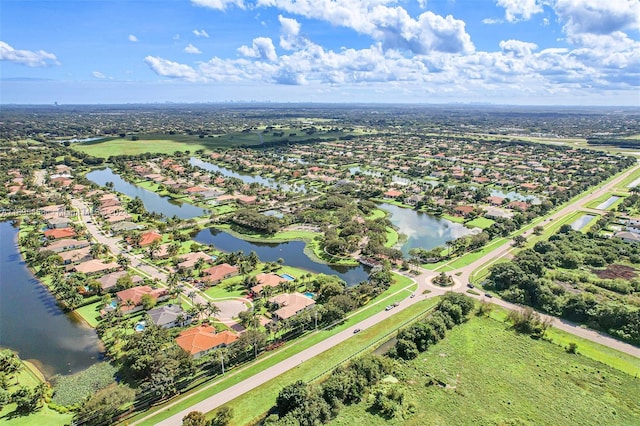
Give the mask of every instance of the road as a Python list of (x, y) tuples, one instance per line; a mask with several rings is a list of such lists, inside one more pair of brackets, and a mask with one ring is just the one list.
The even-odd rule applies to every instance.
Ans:
[[(158, 423), (160, 425), (181, 425), (183, 417), (192, 411), (209, 412), (278, 376), (321, 353), (349, 339), (356, 328), (366, 329), (422, 300), (442, 295), (449, 291), (461, 292), (478, 299), (484, 300), (511, 310), (519, 310), (523, 307), (499, 299), (466, 293), (468, 282), (472, 272), (488, 263), (509, 255), (513, 249), (510, 244), (506, 244), (470, 264), (449, 273), (454, 279), (454, 286), (446, 288), (438, 287), (430, 282), (439, 273), (423, 269), (415, 279), (419, 289), (415, 293), (421, 296), (405, 299), (395, 308), (389, 311), (382, 311), (343, 331), (237, 384)], [(543, 318), (548, 318), (554, 327), (580, 337), (612, 348), (636, 357), (640, 358), (640, 349), (606, 335), (557, 318), (543, 315)], [(639, 169), (640, 165), (637, 165), (596, 190), (554, 213), (545, 220), (541, 225), (557, 220), (580, 209), (587, 204), (610, 191), (620, 182), (632, 173)], [(150, 415), (132, 424), (137, 424), (154, 416)], [(532, 234), (532, 229), (521, 234), (526, 237)], [(167, 409), (180, 401), (178, 400), (164, 407)], [(426, 296), (421, 295), (428, 289)]]

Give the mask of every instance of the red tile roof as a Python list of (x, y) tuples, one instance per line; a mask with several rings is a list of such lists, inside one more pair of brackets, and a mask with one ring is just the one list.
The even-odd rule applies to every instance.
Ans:
[(225, 263), (202, 270), (205, 275), (204, 280), (206, 281), (217, 282), (229, 276), (234, 275), (238, 273), (238, 268)]
[(143, 233), (141, 236), (140, 244), (139, 244), (142, 248), (142, 246), (146, 246), (152, 244), (154, 241), (162, 239), (162, 235), (156, 232), (154, 232), (150, 231), (150, 232)]
[(68, 238), (74, 237), (76, 236), (76, 232), (71, 228), (60, 228), (58, 229), (53, 229), (44, 231), (45, 238), (46, 237), (51, 239)]
[(237, 335), (227, 330), (226, 330), (217, 334), (215, 328), (203, 324), (183, 331), (176, 339), (177, 344), (186, 351), (193, 355), (210, 350), (219, 346), (226, 346), (238, 339)]

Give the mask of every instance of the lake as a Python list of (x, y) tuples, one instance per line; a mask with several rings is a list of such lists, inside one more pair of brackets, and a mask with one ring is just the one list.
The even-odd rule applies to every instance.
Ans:
[(182, 219), (189, 219), (207, 214), (206, 210), (196, 206), (186, 203), (181, 203), (169, 197), (163, 197), (153, 192), (127, 182), (109, 168), (98, 170), (94, 170), (86, 175), (87, 179), (99, 185), (104, 186), (108, 182), (112, 182), (114, 186), (114, 190), (124, 194), (132, 198), (139, 197), (142, 201), (146, 210), (153, 213), (162, 214), (169, 218), (175, 216)]
[(215, 172), (221, 174), (222, 176), (236, 178), (241, 180), (247, 184), (257, 183), (259, 185), (274, 189), (280, 189), (284, 191), (290, 191), (306, 193), (306, 187), (303, 185), (292, 185), (276, 181), (277, 180), (262, 177), (258, 175), (252, 175), (240, 173), (234, 171), (202, 160), (195, 157), (191, 157), (189, 162), (192, 166), (201, 168), (210, 172)]
[(282, 243), (261, 243), (246, 241), (215, 228), (209, 228), (201, 231), (194, 237), (194, 241), (207, 245), (212, 244), (218, 249), (226, 252), (241, 251), (247, 255), (254, 250), (261, 260), (275, 262), (280, 258), (284, 259), (284, 264), (290, 266), (307, 270), (311, 272), (338, 276), (350, 286), (356, 285), (363, 281), (367, 281), (369, 268), (362, 265), (354, 266), (347, 266), (329, 265), (311, 260), (304, 252), (305, 243), (301, 241), (293, 241)]
[(10, 222), (0, 222), (0, 346), (16, 350), (22, 359), (33, 361), (43, 372), (48, 377), (58, 374), (67, 374), (82, 371), (101, 359), (101, 344), (95, 331), (66, 314), (60, 309), (55, 299), (47, 289), (28, 269), (18, 250), (17, 241), (18, 229), (13, 227)]
[(382, 203), (377, 206), (388, 212), (390, 221), (398, 228), (398, 232), (407, 238), (406, 242), (402, 245), (401, 250), (406, 257), (410, 249), (419, 247), (429, 250), (439, 246), (443, 246), (448, 241), (478, 232), (468, 228), (461, 224), (444, 219), (432, 216), (428, 214), (386, 203)]

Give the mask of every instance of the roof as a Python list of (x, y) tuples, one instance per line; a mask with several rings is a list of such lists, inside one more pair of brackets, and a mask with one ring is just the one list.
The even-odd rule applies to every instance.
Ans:
[(141, 235), (140, 243), (139, 244), (140, 246), (144, 246), (152, 244), (154, 241), (162, 239), (162, 235), (156, 232), (150, 231), (151, 232), (146, 232)]
[(163, 288), (154, 289), (149, 286), (139, 286), (120, 291), (115, 294), (120, 301), (125, 302), (129, 300), (133, 302), (134, 306), (141, 304), (141, 300), (144, 295), (148, 294), (156, 299), (163, 296), (167, 294), (167, 290)]
[(181, 316), (185, 317), (184, 312), (180, 306), (175, 304), (169, 304), (149, 310), (147, 313), (150, 316), (153, 323), (159, 326), (163, 326), (175, 322)]
[(287, 319), (298, 313), (306, 308), (315, 304), (316, 302), (310, 298), (300, 293), (296, 292), (297, 293), (284, 293), (276, 296), (269, 299), (270, 302), (275, 303), (281, 307), (274, 312), (280, 319)]
[(238, 272), (238, 268), (225, 263), (218, 265), (202, 270), (205, 275), (205, 279), (209, 281), (219, 281), (232, 274), (236, 274)]
[(177, 257), (182, 261), (176, 266), (184, 268), (193, 268), (200, 258), (206, 261), (212, 261), (212, 257), (209, 255), (201, 251), (198, 252), (188, 253)]
[(121, 266), (115, 262), (103, 263), (103, 261), (99, 259), (93, 259), (85, 262), (80, 263), (73, 268), (75, 271), (80, 272), (87, 274), (99, 272), (118, 268)]
[(260, 293), (264, 287), (274, 287), (287, 280), (276, 274), (272, 273), (261, 273), (256, 275), (256, 279), (258, 283), (250, 289), (255, 293)]
[(52, 229), (44, 231), (44, 233), (45, 237), (54, 239), (67, 238), (68, 238), (76, 236), (76, 232), (71, 228), (60, 228), (58, 229)]
[(623, 240), (631, 242), (640, 242), (640, 235), (633, 232), (625, 231), (615, 232), (614, 236)]
[(183, 331), (176, 339), (177, 344), (186, 351), (193, 355), (221, 346), (226, 346), (238, 339), (237, 335), (227, 330), (226, 330), (217, 334), (215, 328), (203, 324)]
[(131, 230), (140, 229), (141, 225), (128, 221), (122, 221), (111, 226), (111, 230), (114, 231), (120, 231)]
[[(127, 271), (117, 271), (104, 275), (96, 280), (100, 282), (102, 289), (107, 290), (117, 285), (117, 280), (121, 277), (127, 275)], [(143, 281), (141, 277), (137, 275), (133, 275), (131, 278), (133, 283), (137, 283)]]
[(87, 246), (77, 249), (66, 251), (59, 253), (59, 257), (60, 256), (64, 262), (69, 262), (73, 263), (82, 260), (86, 258), (90, 255), (91, 248)]
[(46, 246), (40, 248), (40, 251), (50, 250), (58, 252), (63, 251), (69, 248), (78, 248), (85, 247), (90, 245), (89, 241), (85, 240), (67, 239), (61, 239), (52, 242)]

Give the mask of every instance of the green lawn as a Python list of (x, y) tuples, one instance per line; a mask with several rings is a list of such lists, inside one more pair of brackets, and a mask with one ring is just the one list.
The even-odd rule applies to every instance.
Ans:
[(486, 229), (488, 228), (495, 223), (495, 221), (487, 218), (481, 217), (479, 217), (465, 223), (465, 226), (470, 228), (477, 227), (482, 229)]
[[(571, 355), (561, 347), (548, 342), (516, 334), (500, 320), (474, 317), (467, 323), (449, 331), (447, 337), (414, 360), (406, 363), (398, 362), (393, 374), (397, 381), (391, 380), (378, 385), (379, 389), (394, 388), (404, 394), (402, 408), (396, 417), (387, 419), (376, 414), (370, 397), (355, 405), (343, 408), (331, 425), (524, 425), (584, 425), (588, 424), (617, 425), (636, 425), (640, 416), (640, 381), (632, 376), (581, 355)], [(432, 379), (445, 385), (430, 384)], [(577, 343), (579, 352), (582, 343)]]
[(386, 238), (385, 247), (392, 247), (396, 244), (397, 244), (399, 239), (399, 235), (397, 231), (391, 227), (387, 227), (386, 230)]
[[(27, 416), (18, 416), (14, 414), (15, 404), (9, 404), (0, 410), (0, 424), (14, 425), (18, 426), (45, 425), (59, 425), (70, 424), (72, 418), (72, 414), (62, 414), (50, 409), (45, 405), (38, 411)], [(16, 377), (17, 381), (10, 379), (10, 386), (8, 390), (11, 392), (17, 388), (16, 383), (27, 386), (31, 388), (36, 386), (44, 380), (41, 374), (34, 365), (26, 361), (22, 361), (23, 367)]]
[(98, 324), (100, 317), (99, 311), (103, 308), (103, 303), (100, 301), (81, 307), (72, 312), (79, 316), (85, 321), (92, 327), (95, 328)]
[(137, 141), (132, 141), (130, 139), (107, 139), (103, 141), (97, 141), (77, 143), (71, 145), (72, 148), (90, 155), (101, 158), (107, 158), (113, 155), (137, 155), (149, 152), (161, 154), (172, 154), (177, 151), (195, 151), (201, 149), (208, 149), (208, 146), (202, 144), (199, 140), (190, 142), (184, 141), (168, 140), (168, 135), (161, 139), (147, 139), (142, 137)]

